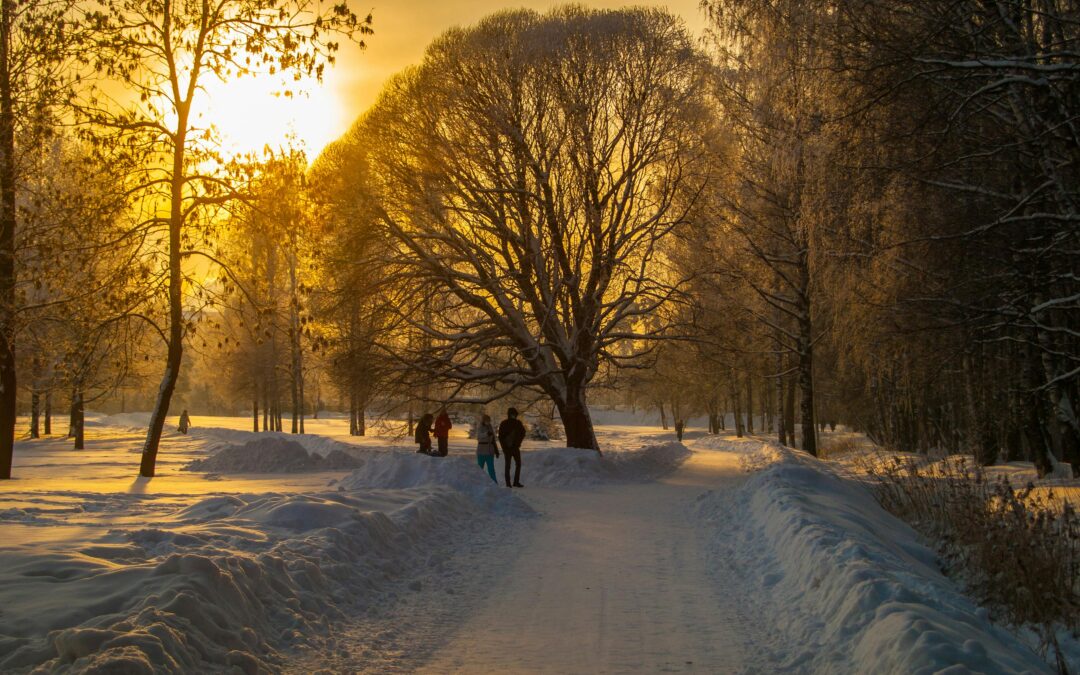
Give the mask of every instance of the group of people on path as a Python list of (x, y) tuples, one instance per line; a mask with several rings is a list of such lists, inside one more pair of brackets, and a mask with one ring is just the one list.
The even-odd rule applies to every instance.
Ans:
[[(453, 425), (445, 409), (441, 409), (439, 416), (435, 419), (429, 412), (422, 415), (416, 426), (415, 439), (419, 446), (418, 453), (444, 457), (448, 455), (448, 438), (449, 432)], [(437, 450), (433, 450), (431, 438), (432, 433), (437, 441)]]
[[(507, 410), (507, 418), (501, 422), (496, 433), (490, 415), (483, 414), (476, 429), (477, 451), (477, 462), (482, 469), (486, 469), (492, 480), (498, 484), (494, 459), (500, 456), (500, 446), (504, 457), (504, 474), (506, 486), (521, 488), (521, 446), (527, 433), (523, 424), (518, 418), (520, 413), (512, 407)], [(433, 417), (429, 412), (423, 415), (416, 426), (415, 439), (419, 446), (418, 453), (441, 457), (447, 456), (449, 431), (454, 426), (445, 408), (440, 411), (438, 417)], [(433, 451), (431, 437), (433, 433), (439, 448)], [(514, 465), (513, 479), (511, 482), (511, 465), (512, 461)]]

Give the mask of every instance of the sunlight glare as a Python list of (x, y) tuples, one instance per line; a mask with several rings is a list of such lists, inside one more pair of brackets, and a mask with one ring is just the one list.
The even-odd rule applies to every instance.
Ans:
[(327, 144), (342, 134), (345, 128), (345, 112), (330, 83), (308, 79), (295, 83), (292, 98), (279, 93), (284, 89), (280, 77), (262, 75), (242, 77), (226, 83), (215, 80), (209, 81), (202, 95), (196, 125), (202, 127), (215, 125), (221, 139), (221, 150), (225, 157), (246, 153), (261, 153), (265, 145), (275, 150), (286, 145), (291, 134), (302, 146), (310, 160), (314, 159)]

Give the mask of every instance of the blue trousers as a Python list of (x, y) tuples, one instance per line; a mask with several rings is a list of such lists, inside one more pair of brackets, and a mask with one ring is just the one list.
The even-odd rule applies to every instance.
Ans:
[(482, 468), (486, 467), (489, 475), (494, 482), (498, 483), (496, 476), (494, 462), (494, 455), (478, 455), (477, 456), (478, 465)]

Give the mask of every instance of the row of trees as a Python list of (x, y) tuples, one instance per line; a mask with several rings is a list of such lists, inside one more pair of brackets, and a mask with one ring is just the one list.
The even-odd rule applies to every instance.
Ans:
[[(82, 409), (82, 393), (107, 361), (123, 376), (126, 350), (143, 344), (131, 337), (146, 330), (161, 341), (142, 351), (144, 358), (164, 356), (165, 365), (142, 457), (140, 474), (152, 477), (164, 421), (180, 374), (185, 343), (214, 302), (213, 295), (229, 290), (230, 271), (209, 274), (206, 266), (220, 267), (219, 235), (238, 204), (251, 204), (250, 188), (260, 169), (221, 157), (217, 151), (214, 132), (194, 115), (206, 81), (264, 74), (318, 78), (342, 39), (357, 39), (370, 32), (370, 18), (359, 18), (344, 4), (326, 6), (306, 0), (224, 0), (195, 2), (114, 0), (3, 0), (0, 4), (0, 354), (0, 478), (10, 477), (18, 388), (18, 346), (29, 326), (41, 333), (54, 324), (66, 338), (46, 337), (46, 347), (33, 356), (29, 372), (47, 371), (54, 354), (62, 363), (72, 386), (72, 408)], [(68, 194), (88, 192), (84, 214), (60, 193), (42, 185), (59, 165), (72, 181), (81, 174), (103, 178), (69, 186)], [(36, 310), (65, 307), (71, 321), (54, 320)], [(292, 330), (297, 333), (298, 304), (294, 302)]]
[[(714, 44), (707, 54), (673, 16), (658, 10), (503, 12), (435, 40), (421, 64), (394, 77), (374, 106), (308, 170), (304, 156), (285, 151), (258, 163), (225, 161), (191, 115), (201, 78), (243, 75), (262, 69), (317, 74), (332, 57), (335, 35), (358, 37), (369, 28), (345, 8), (277, 2), (54, 4), (39, 0), (12, 14), (31, 38), (92, 46), (32, 65), (42, 84), (10, 116), (28, 130), (13, 151), (15, 178), (0, 174), (28, 206), (10, 225), (21, 247), (8, 257), (18, 265), (0, 327), (9, 345), (40, 333), (45, 356), (0, 367), (4, 396), (17, 368), (50, 392), (63, 380), (73, 402), (134, 374), (127, 352), (167, 363), (141, 465), (149, 476), (186, 343), (205, 345), (229, 375), (230, 396), (250, 402), (255, 429), (279, 428), (287, 408), (295, 431), (303, 431), (306, 374), (319, 364), (348, 405), (353, 433), (363, 433), (371, 404), (540, 400), (561, 417), (569, 446), (599, 449), (588, 410), (589, 389), (633, 387), (640, 403), (669, 409), (677, 419), (704, 412), (715, 432), (732, 411), (740, 434), (759, 423), (783, 442), (817, 453), (819, 425), (845, 421), (887, 445), (1032, 459), (1046, 472), (1057, 459), (1080, 465), (1077, 245), (1076, 24), (1057, 0), (950, 2), (708, 0)], [(78, 200), (63, 197), (64, 183), (29, 159), (69, 162)], [(47, 10), (79, 19), (45, 31)], [(49, 134), (61, 121), (78, 121), (80, 136)], [(58, 261), (79, 274), (48, 274)], [(3, 401), (14, 423), (14, 393)]]
[(1077, 23), (1070, 5), (1052, 0), (1004, 0), (997, 2), (768, 2), (753, 0), (718, 0), (705, 3), (717, 32), (717, 98), (735, 143), (734, 152), (721, 155), (718, 189), (704, 201), (698, 248), (725, 288), (701, 296), (731, 308), (705, 334), (737, 353), (771, 355), (779, 405), (792, 374), (800, 393), (803, 448), (814, 453), (813, 423), (823, 415), (851, 423), (890, 447), (970, 452), (987, 464), (1001, 457), (1033, 460), (1044, 473), (1057, 459), (1080, 469), (1078, 290), (1077, 277), (1078, 103)]
[(1076, 172), (1074, 23), (1066, 6), (1047, 0), (988, 3), (794, 2), (719, 0), (706, 3), (715, 41), (709, 58), (698, 51), (677, 20), (654, 10), (503, 12), (470, 29), (451, 31), (431, 46), (421, 66), (401, 74), (324, 163), (338, 201), (354, 209), (336, 237), (370, 235), (350, 265), (380, 272), (366, 297), (382, 295), (384, 315), (364, 338), (423, 399), (425, 382), (451, 386), (456, 400), (484, 403), (528, 387), (556, 405), (571, 445), (596, 447), (584, 399), (590, 386), (634, 387), (639, 402), (669, 408), (676, 417), (705, 412), (714, 431), (734, 411), (740, 433), (758, 418), (781, 441), (818, 453), (817, 428), (844, 421), (889, 446), (973, 453), (986, 463), (1001, 457), (1030, 459), (1047, 472), (1056, 460), (1080, 465), (1077, 404)]
[(353, 203), (356, 216), (334, 231), (365, 237), (361, 256), (344, 257), (384, 283), (361, 285), (367, 298), (385, 294), (384, 313), (361, 342), (390, 359), (391, 371), (411, 373), (415, 391), (431, 381), (453, 385), (460, 400), (489, 401), (526, 386), (555, 403), (572, 445), (596, 447), (583, 401), (588, 386), (630, 386), (679, 417), (703, 411), (716, 431), (725, 412), (751, 413), (784, 442), (817, 453), (817, 427), (844, 421), (889, 446), (973, 453), (985, 462), (1025, 457), (1047, 472), (1056, 460), (1077, 464), (1076, 187), (1076, 27), (1067, 6), (1046, 0), (989, 3), (781, 2), (727, 0), (707, 3), (716, 39), (710, 59), (697, 52), (678, 22), (658, 11), (517, 13), (500, 14), (472, 29), (453, 31), (432, 46), (422, 65), (396, 79), (326, 163), (339, 204)]

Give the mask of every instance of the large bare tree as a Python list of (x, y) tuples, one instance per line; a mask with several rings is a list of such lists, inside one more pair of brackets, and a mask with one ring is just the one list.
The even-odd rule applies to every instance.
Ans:
[(682, 286), (665, 254), (665, 242), (685, 221), (688, 194), (696, 194), (704, 180), (702, 142), (711, 118), (705, 99), (706, 65), (681, 22), (663, 11), (638, 9), (604, 11), (564, 8), (543, 15), (528, 11), (499, 12), (472, 28), (452, 30), (430, 45), (423, 63), (393, 80), (372, 112), (361, 123), (370, 151), (367, 186), (380, 209), (379, 218), (398, 248), (397, 269), (390, 276), (408, 290), (399, 307), (403, 320), (420, 335), (392, 346), (431, 382), (454, 383), (458, 397), (490, 402), (522, 386), (540, 390), (557, 406), (570, 447), (599, 449), (587, 405), (586, 389), (603, 364), (621, 365), (648, 349), (647, 342), (664, 334), (665, 322), (655, 320)]

